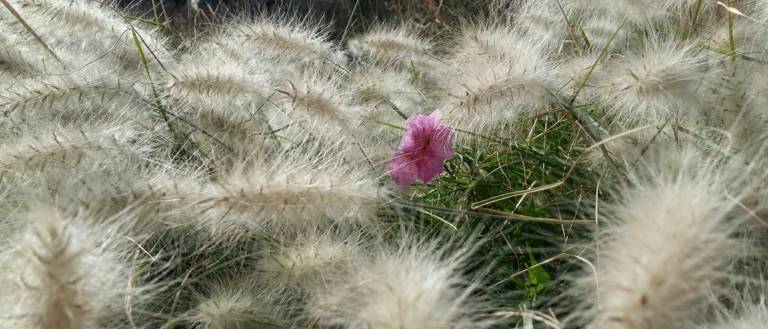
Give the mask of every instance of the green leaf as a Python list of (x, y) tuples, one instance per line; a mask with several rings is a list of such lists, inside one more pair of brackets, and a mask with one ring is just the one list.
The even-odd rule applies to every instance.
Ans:
[(526, 249), (528, 253), (530, 262), (531, 262), (528, 266), (529, 270), (527, 272), (528, 275), (526, 280), (514, 280), (515, 284), (525, 291), (526, 301), (532, 301), (547, 290), (552, 280), (549, 274), (542, 266), (538, 266), (538, 262), (533, 255), (529, 245), (526, 242)]

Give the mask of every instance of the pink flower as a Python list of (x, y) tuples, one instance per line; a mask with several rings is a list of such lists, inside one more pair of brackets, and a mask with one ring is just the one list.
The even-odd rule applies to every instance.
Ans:
[(440, 123), (441, 114), (438, 110), (429, 115), (416, 115), (406, 120), (406, 133), (402, 138), (391, 162), (387, 168), (393, 180), (402, 187), (406, 187), (412, 184), (417, 178), (426, 183), (442, 172), (444, 168), (443, 164), (445, 160), (453, 156), (454, 152), (451, 145), (453, 136), (452, 131), (446, 126)]

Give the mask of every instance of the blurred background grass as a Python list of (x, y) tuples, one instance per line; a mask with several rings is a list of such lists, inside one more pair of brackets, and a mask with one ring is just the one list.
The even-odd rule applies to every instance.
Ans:
[(428, 37), (432, 37), (457, 26), (468, 19), (477, 19), (487, 16), (490, 4), (493, 0), (117, 0), (120, 5), (140, 13), (145, 17), (150, 19), (157, 15), (162, 25), (179, 35), (188, 36), (213, 24), (224, 23), (234, 17), (253, 16), (263, 13), (291, 13), (301, 17), (306, 16), (326, 23), (333, 27), (332, 35), (339, 40), (345, 32), (352, 33), (366, 31), (370, 26), (381, 23), (406, 24), (418, 30)]

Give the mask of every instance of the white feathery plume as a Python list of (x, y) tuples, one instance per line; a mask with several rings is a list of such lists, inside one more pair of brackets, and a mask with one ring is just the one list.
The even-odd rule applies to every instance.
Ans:
[(750, 3), (751, 7), (752, 7), (750, 11), (742, 10), (742, 12), (749, 12), (754, 13), (753, 18), (764, 22), (768, 22), (768, 1), (762, 0), (755, 0)]
[(389, 125), (403, 126), (406, 119), (416, 114), (429, 112), (430, 101), (424, 93), (411, 82), (412, 75), (398, 69), (393, 70), (375, 67), (363, 67), (352, 72), (352, 79), (349, 83), (353, 88), (352, 103), (356, 105), (356, 110), (361, 119), (361, 132), (357, 137), (369, 161), (376, 165), (386, 163), (392, 155), (392, 147), (397, 144), (402, 135), (402, 131)]
[(697, 116), (696, 110), (707, 103), (706, 92), (713, 85), (710, 77), (716, 73), (706, 66), (706, 56), (695, 45), (657, 36), (652, 36), (644, 42), (643, 48), (636, 53), (629, 53), (624, 57), (608, 63), (603, 74), (597, 74), (591, 83), (597, 86), (594, 91), (600, 95), (600, 104), (618, 121), (626, 124), (663, 122), (671, 117), (683, 120), (695, 120)]
[(716, 8), (718, 8), (717, 1), (681, 0), (664, 0), (659, 2), (667, 13), (667, 16), (675, 23), (680, 23), (691, 24), (691, 17), (696, 14), (697, 9), (698, 11), (697, 23), (712, 22), (707, 20), (711, 19)]
[[(745, 61), (737, 64), (736, 71), (731, 74), (723, 74), (716, 79), (718, 87), (713, 94), (713, 102), (701, 111), (703, 118), (702, 122), (691, 126), (695, 128), (711, 129), (713, 130), (722, 129), (722, 133), (707, 137), (711, 142), (718, 142), (718, 136), (722, 136), (724, 144), (735, 154), (751, 154), (750, 150), (759, 151), (762, 147), (765, 130), (765, 123), (768, 118), (762, 106), (768, 100), (767, 95), (759, 88), (765, 83), (759, 75), (766, 70), (761, 63), (749, 63)], [(731, 63), (718, 63), (726, 67)]]
[(566, 12), (566, 13), (577, 16), (581, 16), (594, 14), (604, 9), (604, 0), (572, 0), (568, 1), (561, 1), (560, 4)]
[(427, 102), (426, 96), (412, 83), (408, 73), (398, 70), (390, 70), (371, 67), (367, 67), (352, 71), (353, 103), (360, 105), (362, 112), (361, 116), (365, 124), (370, 123), (373, 119), (389, 123), (398, 123), (404, 120), (403, 116), (409, 117), (414, 114), (426, 112), (424, 108)]
[(567, 36), (569, 27), (557, 2), (553, 0), (530, 0), (524, 2), (515, 14), (514, 21), (515, 26), (523, 32), (530, 40), (540, 40), (545, 44), (548, 51), (556, 52), (558, 48), (562, 46)]
[(608, 15), (597, 16), (591, 17), (581, 22), (581, 27), (588, 40), (593, 52), (597, 53), (604, 50), (611, 51), (621, 47), (625, 44), (628, 34), (627, 28), (622, 26), (622, 19), (619, 17)]
[[(28, 42), (12, 32), (11, 27), (5, 25), (0, 22), (0, 72), (11, 73), (16, 76), (33, 72), (37, 72), (39, 69), (38, 65), (47, 54), (43, 54), (38, 50), (39, 48), (28, 47)], [(0, 88), (7, 82), (13, 81), (9, 78), (0, 80)]]
[(554, 80), (556, 72), (554, 65), (546, 56), (542, 44), (532, 40), (515, 36), (514, 31), (504, 27), (493, 26), (467, 30), (463, 36), (457, 52), (453, 54), (451, 63), (457, 71), (445, 77), (443, 82), (447, 95), (440, 108), (449, 126), (477, 133), (490, 130), (503, 123), (513, 121), (521, 112), (535, 112), (545, 109), (552, 102), (552, 93), (556, 91), (556, 84)]
[(66, 168), (70, 170), (77, 166), (96, 167), (105, 162), (120, 158), (124, 161), (128, 158), (143, 158), (148, 152), (148, 146), (142, 141), (142, 137), (136, 130), (123, 126), (105, 127), (93, 127), (89, 130), (69, 129), (58, 129), (29, 132), (25, 135), (17, 139), (8, 141), (0, 146), (0, 172), (9, 173), (20, 173), (57, 168)]
[(749, 305), (740, 310), (740, 314), (729, 314), (730, 312), (725, 314), (724, 318), (717, 323), (701, 326), (697, 326), (696, 329), (760, 329), (765, 327), (766, 323), (768, 323), (768, 308), (765, 303), (765, 301), (761, 301), (759, 304)]
[(453, 253), (438, 247), (436, 242), (419, 244), (419, 242), (406, 242), (394, 250), (380, 249), (371, 260), (360, 264), (349, 275), (340, 277), (326, 288), (315, 292), (307, 306), (309, 314), (322, 324), (347, 328), (394, 329), (456, 329), (489, 327), (491, 322), (483, 319), (482, 308), (472, 295), (476, 287), (467, 283), (461, 276), (461, 270), (467, 254), (466, 250)]
[[(592, 70), (592, 75), (599, 75), (604, 66), (597, 62), (598, 55), (594, 53), (590, 53), (580, 56), (571, 56), (564, 59), (558, 63), (556, 75), (559, 82), (558, 89), (563, 91), (566, 95), (571, 95), (575, 93), (583, 83), (585, 88), (580, 91), (579, 97), (583, 98), (587, 97), (591, 99), (595, 96), (590, 85), (588, 77), (591, 77), (590, 70)], [(597, 63), (597, 67), (593, 67)]]
[(265, 70), (259, 67), (250, 67), (239, 62), (217, 56), (214, 52), (206, 51), (193, 51), (192, 53), (185, 55), (168, 77), (169, 81), (165, 87), (168, 96), (184, 101), (198, 110), (209, 110), (223, 105), (235, 107), (244, 107), (251, 103), (259, 105), (259, 100), (267, 97), (269, 93), (271, 77)]
[(272, 63), (273, 66), (296, 66), (317, 69), (321, 68), (332, 69), (346, 64), (346, 58), (335, 43), (330, 41), (329, 28), (308, 18), (299, 19), (279, 14), (274, 14), (270, 16), (263, 15), (249, 22), (236, 22), (222, 30), (221, 37), (214, 37), (212, 42), (224, 53), (245, 62), (255, 61)]
[(422, 72), (428, 71), (434, 69), (436, 64), (431, 43), (405, 27), (391, 27), (379, 26), (371, 29), (366, 33), (349, 41), (348, 47), (352, 55), (358, 58), (370, 60), (382, 66), (395, 65), (408, 69), (413, 68)]
[(513, 61), (534, 54), (541, 55), (543, 47), (540, 41), (533, 40), (522, 38), (516, 30), (512, 27), (497, 23), (488, 23), (469, 26), (463, 28), (461, 33), (455, 41), (456, 45), (448, 60), (451, 64), (459, 66), (473, 62), (493, 61), (498, 62)]
[(268, 78), (246, 74), (238, 67), (234, 67), (226, 65), (216, 65), (211, 68), (201, 65), (189, 65), (189, 69), (177, 72), (174, 79), (165, 88), (169, 96), (183, 101), (200, 110), (211, 110), (223, 104), (235, 107), (244, 107), (252, 103), (258, 105), (268, 96)]
[(768, 48), (768, 37), (765, 32), (768, 31), (768, 25), (761, 25), (745, 19), (738, 19), (733, 21), (732, 28), (728, 26), (727, 21), (720, 21), (711, 32), (705, 35), (706, 46), (711, 49), (710, 54), (710, 61), (715, 65), (730, 62), (727, 60), (730, 55), (731, 49), (731, 40), (737, 53), (743, 54), (750, 58), (761, 60), (768, 58), (765, 53)]
[(120, 219), (120, 214), (131, 214), (132, 223), (125, 223), (127, 232), (133, 235), (148, 234), (190, 224), (200, 216), (199, 209), (194, 203), (200, 199), (203, 190), (201, 173), (195, 170), (145, 169), (146, 163), (127, 165), (122, 163), (111, 167), (119, 170), (119, 175), (113, 172), (93, 171), (81, 176), (45, 180), (49, 185), (48, 190), (41, 196), (37, 196), (33, 199), (42, 199), (69, 213), (84, 213), (95, 218)]
[(587, 305), (587, 309), (574, 312), (576, 317), (585, 317), (591, 328), (641, 329), (648, 328), (677, 328), (699, 317), (709, 301), (710, 294), (719, 295), (725, 291), (730, 265), (742, 256), (739, 242), (733, 234), (746, 215), (736, 204), (749, 189), (743, 173), (751, 171), (738, 161), (729, 162), (721, 157), (698, 154), (689, 147), (682, 149), (670, 148), (656, 154), (648, 168), (634, 170), (629, 183), (619, 190), (615, 201), (609, 204), (601, 203), (601, 216), (594, 269), (586, 270), (591, 274), (579, 280), (578, 299)]
[(338, 77), (316, 71), (290, 75), (282, 79), (277, 89), (273, 102), (276, 106), (267, 112), (270, 127), (286, 131), (280, 134), (295, 141), (297, 136), (311, 136), (321, 139), (338, 140), (339, 136), (353, 136), (360, 124), (359, 113), (350, 106), (350, 92)]
[(758, 113), (761, 113), (764, 119), (768, 119), (768, 88), (768, 75), (768, 68), (762, 64), (744, 64), (744, 75), (743, 92), (747, 102), (755, 108)]
[(204, 209), (201, 224), (208, 227), (214, 234), (226, 237), (232, 234), (241, 234), (251, 229), (260, 230), (267, 227), (310, 228), (330, 222), (344, 223), (367, 222), (373, 218), (382, 193), (375, 178), (364, 167), (348, 164), (342, 159), (319, 148), (299, 148), (287, 152), (268, 154), (243, 162), (214, 182), (199, 203)]
[(603, 7), (614, 15), (621, 17), (625, 17), (631, 22), (637, 26), (650, 26), (654, 23), (663, 21), (667, 16), (667, 14), (664, 1), (642, 0), (617, 0), (613, 1), (607, 0), (602, 0), (603, 4)]
[(134, 32), (139, 40), (148, 63), (153, 68), (159, 68), (155, 55), (162, 61), (170, 59), (169, 53), (162, 40), (155, 38), (155, 31), (141, 22), (129, 22), (127, 16), (119, 13), (108, 5), (101, 5), (85, 0), (14, 0), (15, 6), (54, 49), (66, 49), (69, 55), (61, 58), (66, 63), (76, 68), (87, 65), (94, 60), (113, 60), (117, 67), (125, 72), (137, 72), (142, 66), (138, 49), (134, 39)]
[(287, 312), (282, 308), (287, 308), (276, 293), (263, 289), (251, 279), (235, 278), (226, 282), (222, 281), (211, 285), (207, 288), (205, 293), (200, 294), (197, 298), (198, 305), (183, 317), (196, 328), (205, 329), (234, 329), (257, 328), (286, 328), (290, 323)]
[[(552, 80), (553, 74), (547, 67), (535, 67), (536, 58), (531, 58), (532, 60), (512, 66), (494, 66), (490, 63), (478, 67), (451, 86), (448, 98), (440, 108), (444, 115), (445, 122), (451, 127), (475, 133), (482, 133), (492, 130), (502, 124), (512, 122), (523, 112), (537, 112), (545, 109), (553, 101), (550, 91), (555, 90)], [(524, 67), (526, 63), (534, 67)]]
[(660, 1), (648, 0), (593, 0), (593, 5), (602, 12), (619, 17), (626, 17), (636, 28), (645, 29), (651, 29), (654, 25), (671, 23), (678, 24), (690, 24), (690, 18), (696, 13), (696, 7), (700, 5), (698, 9), (698, 21), (702, 22), (706, 16), (710, 14), (716, 6), (716, 1), (682, 0), (664, 0)]
[(114, 115), (132, 105), (143, 105), (139, 98), (139, 93), (134, 88), (134, 84), (130, 81), (120, 77), (111, 72), (96, 72), (97, 68), (73, 74), (55, 75), (39, 78), (28, 78), (17, 81), (11, 86), (4, 90), (0, 90), (0, 111), (6, 114), (19, 111), (18, 116), (45, 116), (49, 113), (64, 112), (77, 112), (69, 116), (79, 116), (84, 119), (95, 116)]
[(96, 329), (105, 326), (115, 328), (120, 327), (125, 316), (126, 296), (135, 293), (130, 284), (130, 273), (118, 235), (107, 227), (101, 227), (82, 222), (82, 218), (66, 218), (53, 209), (44, 207), (33, 210), (28, 216), (28, 228), (13, 240), (13, 248), (4, 250), (0, 259), (4, 269), (0, 284), (3, 315), (0, 325), (10, 328)]
[(321, 228), (311, 228), (307, 230), (295, 232), (290, 231), (279, 234), (274, 247), (266, 249), (259, 263), (259, 268), (264, 279), (279, 288), (300, 292), (310, 291), (323, 286), (344, 275), (357, 263), (363, 260), (363, 251), (362, 244), (359, 234), (351, 230), (336, 228), (325, 229)]
[[(169, 75), (168, 82), (163, 89), (164, 96), (168, 98), (167, 105), (177, 111), (184, 109), (199, 128), (233, 148), (238, 148), (244, 144), (251, 144), (260, 139), (264, 139), (263, 133), (269, 130), (265, 112), (272, 107), (269, 99), (272, 93), (270, 77), (263, 69), (253, 68), (237, 61), (216, 57), (214, 53), (197, 51), (184, 57), (175, 70)], [(204, 136), (201, 140), (208, 140)]]

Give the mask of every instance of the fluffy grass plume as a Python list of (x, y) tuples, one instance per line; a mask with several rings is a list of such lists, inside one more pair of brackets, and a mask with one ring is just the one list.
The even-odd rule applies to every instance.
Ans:
[(287, 134), (283, 134), (296, 142), (296, 136), (307, 135), (321, 139), (337, 140), (339, 136), (352, 136), (360, 124), (359, 114), (350, 105), (350, 92), (339, 78), (334, 74), (328, 74), (321, 71), (314, 71), (287, 77), (280, 82), (276, 90), (275, 102), (277, 106), (268, 112), (270, 126), (276, 129), (286, 129)]
[(279, 295), (273, 294), (261, 287), (253, 280), (244, 280), (239, 277), (229, 282), (222, 281), (208, 286), (205, 293), (199, 294), (197, 307), (184, 316), (185, 322), (192, 324), (194, 328), (216, 329), (283, 328), (287, 327), (290, 323), (285, 309), (286, 305), (280, 301)]
[(348, 48), (353, 55), (364, 60), (369, 60), (382, 66), (393, 65), (397, 65), (404, 68), (414, 68), (419, 71), (425, 71), (430, 69), (434, 69), (435, 61), (432, 54), (433, 48), (430, 42), (421, 37), (416, 33), (403, 27), (386, 27), (382, 26), (377, 28), (372, 29), (367, 33), (349, 41)]
[(102, 165), (116, 157), (123, 157), (123, 161), (135, 157), (141, 158), (148, 150), (137, 131), (127, 127), (117, 126), (101, 126), (89, 130), (69, 129), (65, 128), (46, 131), (39, 131), (6, 142), (0, 148), (0, 170), (9, 173), (21, 173), (63, 167), (72, 169), (76, 166), (83, 165), (93, 168)]
[(767, 322), (768, 324), (768, 309), (766, 308), (765, 301), (762, 301), (758, 304), (746, 306), (739, 314), (726, 314), (720, 322), (720, 323), (707, 325), (700, 327), (706, 329), (755, 329), (764, 327)]
[(8, 271), (4, 271), (2, 284), (3, 314), (2, 323), (9, 327), (70, 329), (79, 328), (100, 328), (105, 325), (116, 328), (123, 327), (125, 298), (133, 292), (129, 283), (130, 277), (120, 237), (114, 232), (89, 225), (80, 218), (64, 218), (54, 209), (41, 207), (32, 211), (27, 218), (28, 226), (14, 241), (13, 248), (3, 251), (2, 262)]
[(638, 169), (629, 186), (622, 188), (616, 201), (601, 206), (604, 216), (600, 222), (595, 263), (596, 272), (581, 280), (580, 288), (591, 293), (590, 310), (579, 315), (588, 314), (589, 327), (634, 329), (639, 328), (677, 328), (698, 318), (705, 309), (711, 293), (722, 294), (726, 289), (733, 262), (741, 257), (734, 233), (744, 218), (744, 213), (730, 195), (738, 200), (747, 190), (747, 184), (740, 183), (723, 161), (683, 149), (659, 153), (659, 161), (644, 169)]
[(612, 16), (598, 16), (588, 18), (582, 23), (581, 28), (593, 52), (598, 52), (604, 49), (609, 50), (613, 50), (620, 47), (625, 44), (628, 34), (626, 29), (622, 27), (622, 22), (621, 18)]
[(276, 287), (304, 293), (322, 287), (344, 275), (359, 262), (365, 259), (361, 237), (352, 229), (342, 229), (337, 227), (328, 229), (322, 228), (312, 228), (297, 232), (288, 231), (278, 235), (278, 239), (272, 248), (266, 249), (259, 265), (263, 277)]
[[(165, 49), (164, 41), (155, 37), (155, 30), (149, 26), (137, 21), (131, 22), (128, 15), (121, 13), (114, 9), (110, 3), (100, 4), (82, 0), (17, 0), (13, 2), (26, 17), (30, 24), (56, 49), (77, 50), (76, 55), (63, 58), (65, 62), (78, 68), (98, 59), (108, 60), (126, 72), (137, 72), (141, 67), (139, 52), (134, 40), (134, 35), (138, 38), (144, 47), (148, 47), (160, 60), (167, 60), (170, 52)], [(147, 55), (151, 60), (152, 67), (160, 68), (152, 55)], [(82, 56), (83, 53), (90, 53), (90, 56)]]
[(634, 0), (620, 0), (615, 2), (603, 0), (599, 0), (600, 5), (606, 10), (615, 15), (622, 17), (626, 17), (635, 24), (639, 26), (645, 26), (662, 21), (665, 17), (667, 13), (664, 5), (666, 1)]
[(43, 196), (49, 202), (55, 204), (63, 211), (86, 213), (95, 218), (120, 219), (122, 214), (130, 214), (131, 222), (122, 224), (126, 227), (126, 234), (137, 236), (159, 232), (170, 228), (183, 227), (191, 224), (198, 218), (200, 209), (195, 204), (201, 197), (205, 182), (204, 175), (196, 170), (165, 169), (147, 168), (144, 162), (121, 164), (120, 175), (108, 172), (92, 171), (81, 176), (65, 177), (61, 180), (49, 179), (51, 192)]
[[(594, 75), (599, 75), (603, 68), (601, 65), (592, 69), (597, 60), (599, 55), (590, 53), (580, 56), (571, 57), (561, 60), (558, 64), (558, 69), (556, 75), (558, 82), (557, 87), (564, 92), (568, 94), (574, 94), (580, 87), (588, 77), (591, 77), (590, 72)], [(580, 96), (590, 98), (595, 97), (592, 88), (582, 89)]]
[(628, 53), (625, 57), (608, 64), (604, 73), (595, 79), (596, 91), (600, 96), (600, 101), (609, 113), (615, 116), (618, 121), (626, 124), (663, 122), (672, 117), (682, 120), (695, 120), (701, 104), (706, 101), (706, 90), (712, 87), (709, 79), (713, 73), (706, 66), (706, 56), (693, 45), (674, 39), (665, 40), (664, 37), (652, 36), (644, 42), (642, 49), (637, 52)]
[(399, 122), (404, 120), (403, 116), (408, 117), (418, 112), (425, 107), (428, 100), (421, 90), (412, 82), (411, 75), (406, 71), (364, 67), (353, 72), (352, 78), (354, 82), (353, 98), (352, 102), (361, 106), (360, 111), (365, 112), (361, 115), (364, 119), (364, 124), (368, 124), (375, 120), (391, 123)]
[(252, 103), (259, 103), (259, 100), (267, 97), (269, 92), (269, 77), (265, 74), (251, 73), (246, 67), (232, 63), (220, 62), (214, 62), (215, 66), (210, 63), (211, 59), (204, 53), (190, 58), (180, 66), (179, 70), (171, 77), (171, 81), (164, 87), (169, 96), (181, 100), (201, 111), (218, 109), (217, 105), (226, 104), (232, 107), (244, 107)]
[(419, 328), (423, 329), (442, 328), (486, 328), (491, 323), (481, 317), (481, 305), (474, 301), (473, 290), (477, 288), (460, 276), (466, 255), (466, 250), (452, 253), (433, 243), (428, 242), (420, 244), (409, 241), (393, 249), (378, 249), (369, 262), (359, 264), (346, 276), (341, 276), (325, 290), (318, 291), (313, 299), (309, 302), (308, 311), (321, 323), (349, 328), (398, 329)]
[(226, 47), (229, 53), (246, 61), (254, 59), (267, 61), (274, 64), (280, 64), (288, 66), (313, 67), (321, 66), (327, 68), (332, 68), (346, 63), (346, 59), (335, 43), (329, 41), (329, 31), (328, 27), (307, 17), (303, 18), (298, 18), (282, 13), (270, 15), (264, 14), (250, 21), (235, 22), (223, 30), (222, 39), (214, 38), (218, 46)]
[(420, 113), (432, 101), (411, 80), (412, 75), (404, 71), (383, 69), (375, 67), (365, 67), (354, 71), (352, 76), (354, 88), (351, 97), (351, 101), (361, 120), (360, 131), (366, 131), (357, 135), (357, 139), (363, 147), (369, 160), (376, 165), (388, 162), (392, 156), (393, 146), (397, 145), (402, 133), (399, 129), (393, 129), (392, 125), (403, 126), (407, 118)]
[(533, 40), (541, 40), (550, 51), (555, 51), (562, 46), (568, 33), (568, 28), (566, 18), (558, 5), (556, 1), (546, 0), (544, 1), (526, 1), (521, 6), (513, 19), (516, 27), (523, 31), (526, 36)]
[(271, 130), (267, 125), (265, 112), (271, 107), (269, 97), (274, 93), (270, 76), (265, 69), (255, 69), (243, 63), (226, 58), (217, 57), (214, 53), (207, 51), (198, 51), (183, 57), (179, 66), (168, 75), (166, 84), (162, 88), (165, 103), (170, 108), (183, 110), (189, 119), (196, 124), (201, 131), (214, 136), (231, 148), (238, 149), (241, 145), (254, 143), (254, 138)]
[(0, 91), (0, 111), (6, 114), (17, 112), (23, 112), (16, 115), (23, 117), (38, 116), (50, 120), (56, 113), (71, 112), (68, 116), (86, 119), (101, 116), (116, 116), (131, 105), (143, 105), (139, 99), (140, 95), (134, 87), (134, 83), (111, 72), (108, 68), (100, 67), (86, 70), (73, 74), (58, 75), (42, 78), (38, 77), (16, 80), (13, 85)]
[(320, 148), (303, 149), (303, 154), (315, 154), (310, 158), (287, 153), (274, 154), (274, 160), (252, 159), (244, 162), (213, 182), (199, 203), (206, 209), (204, 219), (214, 232), (242, 234), (243, 228), (286, 227), (311, 228), (323, 223), (336, 222), (342, 223), (367, 222), (372, 220), (378, 203), (384, 195), (375, 178), (367, 170), (344, 163), (344, 161)]
[(447, 123), (453, 127), (474, 132), (482, 132), (490, 130), (503, 123), (513, 121), (520, 113), (544, 110), (552, 101), (551, 92), (555, 90), (554, 77), (555, 72), (553, 63), (547, 58), (543, 42), (521, 36), (512, 29), (504, 26), (486, 25), (467, 29), (461, 37), (459, 46), (451, 58), (452, 72), (445, 75), (443, 83), (447, 94), (440, 108)]
[[(765, 150), (768, 98), (768, 20), (766, 0), (553, 0), (245, 1), (245, 11), (228, 12), (224, 6), (244, 1), (180, 1), (0, 0), (0, 267), (0, 327), (29, 329), (162, 328), (474, 329), (503, 328), (681, 329), (764, 326), (765, 304), (740, 292), (763, 289), (766, 223)], [(430, 113), (442, 117), (447, 138), (427, 138), (433, 125), (404, 127), (409, 118)], [(299, 12), (306, 4), (322, 12)]]
[[(33, 48), (29, 47), (28, 40), (19, 37), (14, 33), (10, 33), (11, 27), (7, 26), (0, 22), (0, 72), (6, 72), (16, 76), (27, 73), (37, 72), (39, 63), (46, 54), (41, 53)], [(0, 83), (1, 87), (5, 83)]]

